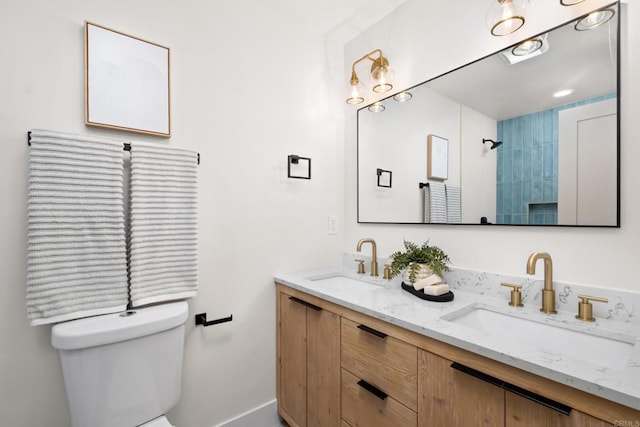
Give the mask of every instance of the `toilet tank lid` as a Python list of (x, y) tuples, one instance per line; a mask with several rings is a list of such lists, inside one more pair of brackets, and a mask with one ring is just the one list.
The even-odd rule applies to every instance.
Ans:
[(68, 350), (84, 348), (114, 343), (149, 335), (171, 329), (184, 324), (188, 316), (188, 304), (184, 301), (163, 304), (137, 309), (133, 309), (123, 312), (78, 319), (54, 325), (52, 329), (52, 344), (56, 349)]

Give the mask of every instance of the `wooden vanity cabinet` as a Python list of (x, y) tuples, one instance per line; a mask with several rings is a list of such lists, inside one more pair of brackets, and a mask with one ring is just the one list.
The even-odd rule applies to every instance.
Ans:
[(505, 402), (503, 389), (489, 382), (464, 373), (451, 367), (452, 362), (439, 356), (423, 350), (419, 350), (418, 361), (419, 388), (418, 425), (422, 427), (433, 426), (504, 426), (505, 414)]
[[(367, 427), (374, 426), (431, 427), (438, 426), (524, 426), (597, 427), (612, 426), (615, 421), (640, 422), (640, 411), (627, 407), (419, 334), (282, 285), (277, 284), (277, 391), (278, 413), (291, 426)], [(572, 408), (566, 415), (532, 400), (532, 393)]]
[(612, 426), (612, 424), (606, 422), (595, 418), (574, 409), (567, 415), (511, 392), (507, 391), (505, 394), (505, 406), (506, 410), (505, 417), (505, 427), (512, 427), (547, 426), (570, 427), (599, 427)]
[(487, 376), (483, 379), (452, 367), (453, 362), (426, 351), (419, 350), (418, 358), (419, 390), (419, 420), (418, 425), (422, 427), (446, 425), (457, 426), (485, 426), (526, 427), (538, 426), (569, 427), (604, 427), (613, 425), (573, 409), (569, 409), (568, 413), (563, 413), (551, 407), (558, 402), (544, 404), (506, 389), (500, 380)]
[(308, 427), (321, 426), (340, 427), (340, 316), (308, 302), (304, 299), (279, 291), (277, 302), (277, 359), (278, 363), (277, 378), (278, 412), (290, 426)]
[(342, 418), (353, 427), (360, 426), (389, 426), (408, 427), (417, 426), (417, 347), (404, 342), (365, 323), (355, 322), (343, 317), (341, 334), (342, 394)]

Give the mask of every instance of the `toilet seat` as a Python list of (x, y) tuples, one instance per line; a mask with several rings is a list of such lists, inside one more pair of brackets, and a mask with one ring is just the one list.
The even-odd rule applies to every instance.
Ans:
[(168, 420), (165, 416), (161, 416), (138, 426), (139, 427), (174, 427)]

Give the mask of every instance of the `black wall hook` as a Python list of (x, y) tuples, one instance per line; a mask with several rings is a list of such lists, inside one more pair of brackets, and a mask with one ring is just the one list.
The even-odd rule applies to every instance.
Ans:
[(207, 321), (207, 316), (206, 312), (204, 313), (200, 313), (195, 315), (195, 324), (198, 325), (202, 325), (206, 327), (222, 323), (229, 322), (233, 320), (233, 315), (228, 316), (230, 317), (221, 318), (209, 321)]

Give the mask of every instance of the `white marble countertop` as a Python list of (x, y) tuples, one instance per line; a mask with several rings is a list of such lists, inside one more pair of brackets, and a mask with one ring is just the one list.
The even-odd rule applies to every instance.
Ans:
[[(545, 315), (539, 311), (539, 305), (530, 303), (521, 308), (509, 307), (507, 299), (491, 295), (485, 295), (454, 288), (455, 297), (453, 301), (445, 303), (430, 302), (418, 298), (401, 289), (399, 277), (390, 281), (359, 274), (340, 266), (321, 270), (282, 274), (275, 277), (276, 281), (301, 291), (356, 311), (455, 346), (621, 404), (640, 410), (640, 325), (605, 319), (599, 319), (592, 323), (576, 320), (574, 312), (562, 311), (555, 315)], [(449, 321), (476, 308), (482, 308), (542, 324), (626, 342), (633, 346), (629, 358), (619, 366), (603, 366), (586, 359), (581, 360), (580, 351), (571, 356), (556, 350), (553, 341), (559, 339), (553, 328), (547, 328), (547, 343), (544, 348), (515, 333), (504, 334), (499, 331), (486, 332)], [(607, 349), (593, 351), (602, 353), (601, 359), (607, 360)], [(511, 326), (505, 321), (504, 329)], [(585, 350), (584, 355), (589, 357), (589, 352)]]

